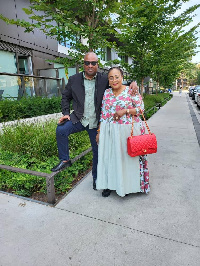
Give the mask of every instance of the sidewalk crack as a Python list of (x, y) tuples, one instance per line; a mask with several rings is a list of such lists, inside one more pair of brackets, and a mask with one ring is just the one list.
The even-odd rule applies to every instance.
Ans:
[(136, 232), (139, 233), (155, 237), (169, 241), (194, 247), (199, 248), (200, 248), (200, 246), (198, 245), (193, 244), (182, 241), (167, 237), (157, 234), (150, 233), (142, 230), (137, 229), (124, 225), (109, 221), (108, 221), (95, 217), (80, 213), (76, 212), (61, 208), (55, 207), (55, 208), (66, 212), (71, 213), (88, 218), (94, 220), (99, 221), (104, 223), (109, 224), (131, 230)]

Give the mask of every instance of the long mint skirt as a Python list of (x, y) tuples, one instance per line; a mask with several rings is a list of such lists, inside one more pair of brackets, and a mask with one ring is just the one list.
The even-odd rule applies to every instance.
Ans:
[[(99, 141), (98, 156), (97, 179), (96, 186), (98, 190), (103, 189), (107, 189), (114, 190), (119, 196), (124, 197), (126, 194), (139, 192), (148, 193), (150, 189), (149, 184), (149, 172), (148, 172), (146, 156), (130, 157), (127, 153), (127, 139), (130, 135), (131, 129), (131, 124), (125, 124), (103, 123), (102, 121)], [(134, 135), (141, 135), (141, 122), (137, 123), (134, 123)]]

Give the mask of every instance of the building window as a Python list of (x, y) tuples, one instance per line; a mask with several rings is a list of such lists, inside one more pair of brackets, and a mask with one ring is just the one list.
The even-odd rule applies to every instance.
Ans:
[(96, 52), (98, 54), (98, 58), (103, 61), (107, 61), (107, 47), (105, 48), (97, 49)]
[(128, 60), (126, 56), (124, 55), (118, 55), (118, 60), (122, 61), (123, 62), (127, 62)]
[(30, 74), (29, 61), (29, 57), (27, 56), (18, 56), (18, 64), (19, 74)]
[[(1, 99), (4, 98), (17, 98), (18, 94), (18, 90), (19, 88), (18, 84), (18, 80), (17, 76), (1, 75), (0, 76), (0, 93)], [(0, 72), (10, 73), (11, 74), (15, 74), (17, 73), (16, 62), (15, 53), (10, 52), (6, 51), (0, 51)]]

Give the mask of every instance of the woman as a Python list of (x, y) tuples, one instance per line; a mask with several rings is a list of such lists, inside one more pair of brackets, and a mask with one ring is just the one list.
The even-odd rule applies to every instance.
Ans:
[(109, 70), (108, 75), (109, 83), (111, 87), (105, 91), (102, 103), (102, 108), (99, 128), (96, 141), (99, 143), (98, 154), (97, 183), (97, 189), (103, 189), (102, 196), (107, 198), (110, 194), (111, 190), (115, 190), (118, 195), (122, 197), (130, 193), (135, 193), (139, 192), (146, 193), (150, 192), (149, 181), (149, 175), (146, 156), (130, 157), (127, 153), (127, 139), (130, 135), (131, 131), (132, 117), (134, 120), (134, 135), (145, 134), (145, 128), (142, 121), (139, 116), (141, 112), (139, 108), (144, 109), (144, 105), (140, 95), (132, 96), (129, 92), (129, 88), (122, 84), (123, 80), (123, 73), (121, 69), (117, 67), (114, 67)]

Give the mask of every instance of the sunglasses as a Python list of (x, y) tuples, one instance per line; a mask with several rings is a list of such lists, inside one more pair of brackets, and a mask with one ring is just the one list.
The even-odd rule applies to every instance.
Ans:
[(99, 63), (97, 62), (99, 61), (84, 61), (84, 63), (87, 67), (88, 66), (91, 64), (93, 66), (94, 66)]

